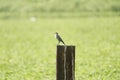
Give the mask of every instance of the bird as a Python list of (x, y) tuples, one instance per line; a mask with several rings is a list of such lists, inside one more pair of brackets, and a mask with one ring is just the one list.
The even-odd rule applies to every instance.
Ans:
[(64, 42), (58, 33), (57, 31), (55, 34), (55, 36), (58, 41), (58, 46), (61, 41), (65, 46), (65, 44)]

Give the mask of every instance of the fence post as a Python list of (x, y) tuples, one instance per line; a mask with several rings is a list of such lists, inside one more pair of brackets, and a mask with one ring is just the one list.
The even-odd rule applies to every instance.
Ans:
[(57, 45), (57, 51), (56, 64), (57, 62), (56, 67), (56, 71), (57, 69), (56, 74), (56, 80), (75, 80), (75, 46), (73, 46), (69, 45), (71, 46), (65, 45), (66, 46), (62, 45)]

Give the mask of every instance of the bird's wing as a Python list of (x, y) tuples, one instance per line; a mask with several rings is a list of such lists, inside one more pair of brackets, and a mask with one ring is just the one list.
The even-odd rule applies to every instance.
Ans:
[(60, 41), (64, 44), (65, 44), (61, 37), (58, 35), (59, 41)]

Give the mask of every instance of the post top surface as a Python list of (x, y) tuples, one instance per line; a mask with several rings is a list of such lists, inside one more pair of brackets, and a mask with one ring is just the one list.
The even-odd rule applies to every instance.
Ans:
[(57, 47), (66, 47), (64, 46), (71, 47), (75, 47), (75, 45), (57, 45)]

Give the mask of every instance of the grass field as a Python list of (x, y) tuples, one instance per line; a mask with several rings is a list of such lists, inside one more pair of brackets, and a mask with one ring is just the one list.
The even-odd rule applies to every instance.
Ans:
[(94, 0), (70, 0), (64, 1), (66, 0), (11, 0), (8, 4), (8, 2), (4, 0), (0, 0), (0, 12), (8, 12), (12, 13), (14, 12), (18, 12), (18, 14), (21, 13), (25, 12), (26, 13), (33, 12), (31, 13), (38, 12), (59, 12), (57, 13), (62, 12), (80, 12), (78, 11), (83, 12), (85, 11), (90, 12), (88, 11), (93, 12), (105, 12), (103, 11), (107, 12), (106, 11), (120, 12), (120, 1), (118, 0), (96, 0), (98, 1)]
[(63, 19), (65, 18), (60, 19), (56, 18), (52, 19), (38, 19), (34, 22), (33, 22), (28, 19), (22, 19), (0, 20), (0, 80), (56, 80), (56, 47), (57, 41), (54, 37), (54, 34), (56, 31), (59, 32), (66, 44), (70, 45), (72, 44), (76, 46), (76, 67), (75, 75), (76, 80), (119, 80), (120, 78), (120, 17), (98, 17), (100, 18), (93, 17), (90, 17), (86, 18), (81, 18)]

